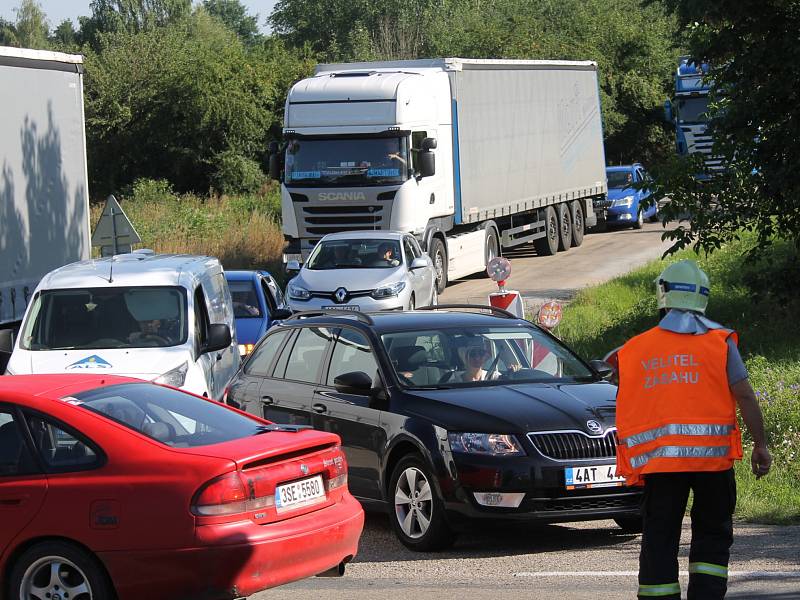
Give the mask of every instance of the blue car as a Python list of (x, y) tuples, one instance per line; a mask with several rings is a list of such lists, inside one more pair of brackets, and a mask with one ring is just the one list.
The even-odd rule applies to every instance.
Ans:
[(656, 220), (658, 209), (656, 203), (646, 208), (641, 207), (641, 203), (650, 196), (651, 192), (647, 188), (642, 189), (638, 186), (650, 179), (642, 165), (636, 163), (631, 165), (610, 167), (606, 169), (608, 188), (608, 207), (606, 213), (606, 221), (608, 225), (631, 226), (637, 229), (641, 229), (645, 220)]
[(226, 271), (225, 276), (232, 296), (237, 340), (241, 356), (244, 357), (251, 352), (255, 344), (275, 321), (287, 318), (292, 314), (287, 304), (283, 293), (275, 280), (267, 271)]

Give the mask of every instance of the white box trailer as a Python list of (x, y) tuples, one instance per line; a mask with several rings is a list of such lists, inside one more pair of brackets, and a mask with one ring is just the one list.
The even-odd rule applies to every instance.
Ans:
[(284, 127), (285, 148), (273, 148), (271, 175), (281, 177), (283, 228), (288, 243), (285, 258), (304, 260), (319, 238), (329, 232), (364, 229), (388, 229), (414, 233), (437, 264), (439, 289), (443, 290), (447, 280), (480, 271), (500, 250), (533, 241), (539, 254), (550, 254), (581, 244), (585, 228), (595, 225), (593, 199), (606, 195), (605, 163), (596, 62), (447, 59), (319, 65), (314, 76), (296, 83), (287, 96)]
[(83, 100), (83, 65), (81, 56), (45, 51), (0, 47), (0, 236), (0, 328), (15, 327), (22, 318), (31, 295), (43, 276), (57, 267), (90, 257), (89, 210)]

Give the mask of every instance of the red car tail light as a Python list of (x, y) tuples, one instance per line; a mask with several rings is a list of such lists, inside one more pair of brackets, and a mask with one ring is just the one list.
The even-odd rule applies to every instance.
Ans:
[(213, 479), (202, 486), (194, 496), (191, 508), (193, 514), (200, 516), (215, 516), (228, 515), (246, 512), (247, 508), (248, 491), (244, 482), (238, 472), (232, 472)]
[(326, 486), (326, 491), (329, 492), (335, 489), (347, 486), (347, 475), (346, 473), (335, 477), (328, 480)]

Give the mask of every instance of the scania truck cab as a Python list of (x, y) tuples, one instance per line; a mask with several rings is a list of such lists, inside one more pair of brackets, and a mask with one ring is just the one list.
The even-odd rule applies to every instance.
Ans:
[(341, 231), (382, 229), (412, 233), (432, 258), (437, 271), (437, 286), (441, 292), (449, 280), (480, 271), (503, 249), (533, 241), (540, 254), (551, 254), (581, 243), (585, 228), (594, 224), (593, 199), (604, 196), (606, 188), (596, 64), (591, 62), (432, 59), (428, 60), (320, 65), (313, 76), (295, 84), (287, 96), (282, 146), (272, 145), (270, 175), (281, 179), (282, 220), (287, 245), (283, 260), (303, 262), (322, 235)]

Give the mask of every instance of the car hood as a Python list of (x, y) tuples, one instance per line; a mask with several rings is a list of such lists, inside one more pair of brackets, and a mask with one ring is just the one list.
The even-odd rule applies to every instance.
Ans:
[(262, 318), (238, 318), (235, 320), (236, 334), (236, 339), (238, 344), (254, 344), (263, 335), (266, 330), (266, 319)]
[(178, 366), (190, 357), (186, 347), (177, 346), (168, 348), (126, 349), (101, 349), (34, 351), (25, 353), (30, 359), (30, 373), (36, 374), (53, 373), (80, 373), (124, 375), (144, 379), (152, 379)]
[(619, 199), (628, 196), (635, 196), (637, 191), (631, 187), (624, 188), (608, 188), (608, 198), (611, 200)]
[(291, 283), (305, 288), (311, 291), (332, 292), (340, 287), (344, 287), (349, 291), (355, 291), (372, 290), (382, 286), (391, 284), (405, 278), (403, 265), (393, 268), (334, 269), (330, 270), (311, 270), (303, 268), (300, 273)]
[(616, 386), (603, 382), (584, 384), (527, 384), (412, 391), (407, 395), (406, 412), (410, 415), (423, 417), (450, 431), (510, 433), (575, 429), (589, 433), (594, 433), (587, 428), (587, 421), (598, 421), (604, 430), (615, 425), (616, 399)]

